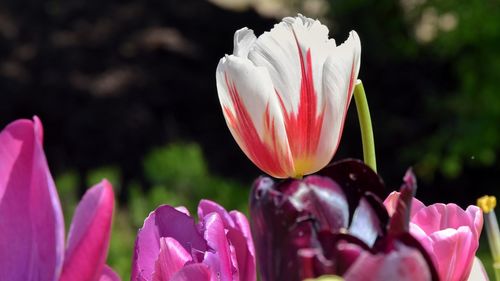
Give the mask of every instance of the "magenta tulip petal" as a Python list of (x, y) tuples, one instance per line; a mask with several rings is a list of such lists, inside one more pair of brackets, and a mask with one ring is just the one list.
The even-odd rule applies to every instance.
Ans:
[(231, 211), (230, 214), (234, 221), (236, 226), (236, 230), (231, 230), (227, 235), (229, 240), (236, 250), (236, 254), (238, 267), (240, 276), (240, 281), (252, 281), (256, 280), (256, 261), (254, 245), (251, 232), (249, 223), (247, 219), (243, 213), (236, 211)]
[(211, 271), (217, 274), (218, 280), (225, 281), (233, 281), (233, 268), (231, 260), (231, 254), (225, 231), (223, 220), (218, 213), (211, 213), (203, 218), (204, 237), (207, 242), (211, 250), (207, 251), (205, 255), (204, 263), (210, 266)]
[(192, 251), (205, 252), (208, 248), (206, 241), (200, 234), (193, 218), (192, 218), (170, 206), (165, 205), (159, 207), (153, 212), (148, 217), (145, 221), (143, 226), (139, 231), (136, 241), (135, 250), (133, 261), (132, 274), (132, 280), (151, 280), (154, 271), (154, 267), (160, 251), (160, 237), (171, 237), (178, 241), (183, 246), (187, 252), (191, 253)]
[(357, 281), (361, 280), (366, 281), (386, 281), (390, 280), (399, 281), (427, 281), (431, 280), (431, 273), (427, 270), (428, 266), (425, 260), (421, 254), (417, 249), (410, 248), (399, 244), (398, 249), (386, 254), (379, 254), (373, 255), (368, 252), (363, 252), (353, 265), (349, 269), (343, 277), (345, 281)]
[(254, 247), (252, 238), (252, 234), (250, 228), (249, 222), (244, 214), (238, 211), (231, 211), (230, 214), (235, 223), (236, 227), (242, 234), (246, 239), (247, 241), (247, 246), (252, 255), (254, 255)]
[[(185, 266), (184, 268), (174, 275), (170, 281), (210, 281), (211, 279), (211, 274), (210, 269), (206, 265), (199, 263), (195, 264), (193, 264)], [(219, 279), (215, 279), (213, 280), (217, 280)]]
[(152, 280), (155, 281), (169, 281), (179, 270), (183, 268), (186, 263), (192, 260), (191, 255), (185, 250), (181, 244), (174, 239), (169, 237), (165, 238), (163, 236), (160, 240), (160, 252), (157, 260), (155, 264), (155, 271)]
[(110, 235), (114, 203), (114, 193), (111, 185), (108, 181), (104, 180), (87, 191), (78, 205), (75, 212), (69, 232), (68, 243), (65, 258), (63, 270), (60, 281), (78, 281), (97, 280), (100, 275), (105, 263), (109, 244)]
[(225, 228), (234, 228), (235, 224), (232, 218), (226, 210), (220, 205), (212, 201), (203, 199), (199, 201), (198, 210), (198, 218), (202, 218), (213, 212), (214, 212), (218, 213), (220, 217), (223, 221)]
[(112, 270), (109, 266), (105, 265), (101, 273), (101, 275), (99, 279), (99, 281), (121, 281), (120, 277)]
[(34, 121), (26, 120), (18, 120), (8, 125), (0, 134), (0, 269), (2, 280), (17, 281), (46, 280), (55, 280), (60, 273), (62, 265), (64, 252), (64, 225), (60, 203), (54, 183), (49, 171), (42, 146), (43, 129), (39, 120), (35, 116)]

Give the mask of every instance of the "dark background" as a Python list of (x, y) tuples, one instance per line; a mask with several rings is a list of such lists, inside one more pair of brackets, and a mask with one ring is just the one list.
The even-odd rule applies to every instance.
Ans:
[[(68, 0), (64, 1), (2, 0), (0, 4), (0, 128), (18, 118), (40, 117), (45, 127), (45, 147), (50, 167), (61, 191), (63, 203), (66, 189), (77, 188), (72, 194), (77, 199), (91, 183), (94, 173), (107, 175), (109, 170), (124, 213), (133, 209), (130, 194), (149, 194), (154, 202), (163, 196), (169, 200), (204, 185), (214, 185), (219, 193), (208, 195), (217, 198), (233, 192), (244, 195), (223, 201), (232, 206), (230, 201), (246, 202), (245, 194), (252, 180), (261, 173), (241, 152), (229, 132), (221, 113), (215, 86), (215, 69), (220, 58), (232, 50), (234, 31), (246, 25), (260, 35), (283, 17), (301, 12), (320, 19), (330, 27), (330, 34), (341, 44), (351, 29), (357, 30), (362, 42), (362, 59), (360, 77), (364, 83), (372, 113), (379, 169), (388, 186), (388, 192), (397, 188), (406, 169), (413, 165), (419, 179), (418, 197), (425, 202), (455, 202), (465, 207), (484, 194), (499, 194), (500, 108), (500, 51), (500, 2), (477, 0), (462, 1), (440, 0), (346, 0), (272, 1), (278, 8), (266, 8), (265, 1), (253, 1), (254, 5), (235, 5), (233, 0), (218, 0), (222, 5), (200, 0), (124, 1)], [(362, 156), (359, 132), (354, 104), (352, 104), (337, 158)], [(163, 153), (170, 158), (165, 170), (160, 169)], [(182, 200), (194, 198), (181, 196), (175, 203), (188, 204)], [(187, 184), (183, 178), (201, 177)], [(225, 189), (218, 187), (228, 182), (232, 183)], [(209, 177), (217, 179), (207, 184)], [(191, 171), (202, 171), (194, 176)], [(132, 228), (141, 223), (139, 218)]]

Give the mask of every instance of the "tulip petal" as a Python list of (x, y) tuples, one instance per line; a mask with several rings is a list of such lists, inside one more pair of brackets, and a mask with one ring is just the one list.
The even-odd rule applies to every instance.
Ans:
[(204, 239), (200, 234), (197, 227), (194, 222), (194, 219), (168, 205), (164, 205), (159, 207), (148, 216), (145, 221), (137, 236), (132, 266), (131, 280), (151, 280), (154, 271), (154, 267), (160, 251), (160, 237), (171, 237), (178, 241), (184, 248), (187, 252), (192, 253), (192, 251), (203, 252), (208, 251), (208, 246)]
[(331, 159), (337, 148), (340, 141), (347, 112), (353, 93), (355, 84), (358, 76), (360, 65), (361, 46), (359, 38), (355, 31), (351, 31), (350, 35), (344, 43), (330, 51), (323, 67), (321, 90), (325, 117), (323, 122), (317, 150), (318, 163), (325, 163), (323, 166), (327, 164)]
[(191, 264), (186, 266), (173, 276), (171, 280), (170, 281), (210, 281), (212, 276), (210, 270), (207, 265), (199, 263), (195, 264)]
[[(310, 174), (319, 170), (329, 162), (335, 150), (335, 144), (329, 139), (327, 155), (320, 155), (323, 151), (318, 151), (318, 145), (324, 124), (325, 106), (321, 92), (322, 88), (321, 79), (325, 60), (335, 47), (335, 41), (328, 39), (328, 29), (318, 21), (307, 18), (300, 15), (295, 18), (288, 17), (278, 24), (269, 32), (265, 33), (258, 38), (253, 48), (249, 53), (249, 58), (255, 65), (265, 67), (269, 72), (283, 111), (286, 131), (294, 163), (296, 175)], [(333, 130), (328, 126), (329, 131)]]
[(251, 230), (250, 231), (250, 226), (248, 220), (244, 214), (238, 211), (232, 211), (231, 210), (230, 215), (234, 221), (237, 229), (241, 232), (246, 239), (247, 241), (247, 247), (253, 256), (254, 254), (254, 248)]
[[(312, 60), (305, 64), (307, 54), (312, 47), (320, 48), (326, 45), (331, 49), (335, 49), (335, 41), (328, 39), (328, 28), (317, 21), (298, 15), (300, 16), (294, 18), (290, 17), (284, 18), (282, 22), (276, 24), (270, 32), (266, 32), (259, 37), (250, 51), (248, 57), (255, 65), (264, 67), (269, 71), (273, 84), (283, 103), (286, 112), (291, 113), (298, 113), (301, 100), (301, 91), (304, 68), (311, 67)], [(309, 94), (315, 95), (310, 97), (309, 103), (321, 104), (314, 92)], [(321, 67), (326, 57), (323, 57), (323, 61), (317, 61)], [(320, 89), (319, 85), (311, 85), (313, 88)], [(311, 54), (315, 59), (317, 54)], [(312, 83), (313, 77), (309, 77)]]
[(433, 251), (438, 265), (437, 267), (441, 280), (448, 281), (455, 281), (466, 280), (470, 273), (475, 255), (478, 245), (478, 243), (469, 227), (463, 226), (456, 229), (449, 228), (435, 232), (429, 236), (433, 241)]
[(227, 240), (223, 221), (219, 214), (214, 212), (204, 217), (202, 226), (205, 239), (208, 243), (210, 250), (206, 252), (203, 262), (209, 266), (212, 272), (218, 276), (216, 280), (227, 281), (233, 281), (233, 269), (231, 261), (231, 254), (228, 241)]
[[(255, 263), (256, 265), (255, 256), (255, 249), (253, 241), (252, 234), (250, 230), (250, 225), (247, 218), (243, 213), (236, 211), (229, 212), (236, 225), (237, 232), (240, 232), (245, 239), (246, 247), (244, 247), (236, 242), (229, 236), (228, 238), (232, 244), (236, 245), (236, 252), (238, 259), (238, 266), (240, 270), (240, 276), (248, 276), (245, 278), (240, 277), (240, 280), (251, 280), (255, 279)], [(239, 253), (243, 251), (245, 253)], [(241, 269), (243, 266), (244, 270)]]
[(386, 281), (390, 280), (405, 281), (426, 281), (431, 280), (431, 274), (428, 269), (427, 263), (418, 250), (402, 245), (397, 245), (398, 249), (394, 250), (387, 254), (379, 254), (373, 255), (369, 252), (365, 252), (361, 254), (353, 265), (349, 269), (343, 277), (345, 281), (357, 281), (361, 280), (374, 281)]
[(294, 174), (293, 161), (290, 153), (282, 114), (278, 99), (266, 68), (254, 66), (248, 59), (231, 55), (221, 59), (217, 68), (216, 75), (218, 93), (226, 122), (233, 136), (243, 151), (259, 168), (275, 177), (284, 178)]
[[(390, 216), (394, 214), (397, 204), (400, 192), (394, 191), (389, 194), (389, 196), (384, 200), (384, 204)], [(415, 198), (413, 198), (411, 205), (411, 212), (410, 217), (413, 218), (413, 217), (420, 209), (425, 208), (425, 206), (422, 202)]]
[(468, 207), (465, 211), (469, 217), (472, 224), (469, 224), (469, 225), (474, 233), (476, 239), (479, 239), (482, 230), (483, 224), (483, 213), (481, 209), (477, 206), (471, 205), (472, 206), (468, 206)]
[(2, 279), (16, 281), (47, 280), (55, 280), (60, 273), (62, 266), (64, 251), (64, 225), (60, 203), (52, 177), (48, 168), (42, 145), (43, 128), (39, 120), (36, 116), (33, 121), (27, 120), (18, 120), (8, 125), (0, 134), (0, 237), (0, 271), (2, 275)]
[(256, 40), (257, 39), (253, 31), (245, 27), (235, 32), (234, 41), (234, 47), (233, 54), (238, 57), (245, 58), (247, 58), (249, 53), (250, 49)]
[(120, 277), (112, 270), (109, 266), (105, 265), (101, 273), (101, 275), (99, 279), (99, 281), (121, 281)]
[(182, 269), (187, 262), (192, 260), (190, 253), (187, 252), (180, 243), (176, 240), (170, 237), (165, 238), (163, 236), (160, 240), (160, 252), (157, 260), (155, 264), (155, 271), (152, 277), (152, 281), (169, 281), (178, 271)]
[(78, 205), (75, 212), (69, 232), (68, 243), (65, 255), (64, 266), (60, 280), (64, 281), (68, 280), (77, 281), (97, 280), (101, 273), (104, 266), (108, 250), (114, 204), (114, 193), (111, 185), (106, 179), (101, 182), (87, 191)]
[[(255, 253), (252, 236), (248, 236), (250, 231), (249, 227), (248, 222), (245, 217), (242, 213), (236, 211), (232, 211), (231, 214), (232, 217), (236, 217), (235, 220), (239, 226), (238, 228), (229, 229), (226, 236), (229, 241), (230, 245), (234, 248), (236, 259), (236, 263), (235, 267), (238, 268), (239, 276), (239, 281), (251, 281), (256, 280)], [(243, 231), (239, 230), (243, 228)]]
[(447, 228), (452, 228), (457, 229), (461, 226), (466, 225), (471, 227), (471, 229), (476, 229), (468, 213), (455, 204), (448, 204), (436, 203), (420, 210), (412, 217), (412, 222), (419, 225), (425, 232), (429, 235), (434, 232)]
[(373, 246), (377, 238), (383, 234), (382, 224), (372, 206), (368, 203), (366, 199), (362, 198), (359, 203), (359, 204), (354, 213), (349, 229), (349, 233), (355, 236), (364, 242), (370, 247)]
[(289, 194), (290, 202), (296, 206), (298, 210), (303, 210), (311, 214), (314, 218), (318, 220), (320, 230), (326, 229), (335, 232), (347, 227), (349, 219), (349, 207), (344, 192), (337, 183), (326, 177), (315, 176), (314, 175), (308, 177), (301, 182), (298, 188), (293, 194)]
[(209, 200), (203, 199), (199, 201), (198, 208), (198, 216), (199, 218), (203, 218), (209, 214), (213, 212), (218, 213), (220, 217), (223, 221), (225, 229), (226, 228), (235, 228), (235, 224), (232, 218), (228, 212), (220, 205), (215, 202)]

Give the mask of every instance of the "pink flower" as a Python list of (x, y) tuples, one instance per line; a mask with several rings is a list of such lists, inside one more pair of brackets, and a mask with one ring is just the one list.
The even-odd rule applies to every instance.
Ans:
[[(413, 236), (417, 238), (431, 256), (437, 268), (441, 281), (463, 281), (470, 280), (479, 281), (488, 279), (470, 279), (471, 272), (474, 261), (476, 251), (479, 244), (479, 238), (483, 223), (483, 218), (481, 210), (475, 206), (470, 206), (465, 210), (454, 204), (446, 204), (438, 203), (426, 207), (423, 203), (416, 199), (413, 199), (410, 220), (410, 231)], [(399, 196), (399, 192), (392, 192), (384, 202), (390, 215), (394, 213), (396, 201)]]
[(105, 180), (88, 190), (77, 207), (72, 222), (66, 247), (64, 243), (64, 225), (63, 216), (56, 188), (48, 167), (42, 146), (43, 130), (40, 120), (36, 117), (32, 120), (18, 120), (8, 125), (0, 134), (0, 269), (2, 280), (17, 281), (98, 281), (108, 281), (119, 280), (118, 276), (105, 265), (109, 241), (114, 200), (112, 186)]
[(246, 155), (261, 169), (270, 175), (279, 178), (295, 177), (313, 173), (327, 165), (333, 156), (339, 143), (348, 106), (352, 96), (359, 69), (361, 48), (359, 39), (356, 32), (352, 31), (347, 41), (337, 47), (335, 40), (328, 38), (328, 28), (317, 21), (300, 15), (294, 18), (290, 17), (285, 18), (270, 31), (263, 34), (257, 38), (251, 29), (243, 28), (235, 32), (233, 55), (227, 55), (220, 60), (216, 73), (217, 87), (220, 101), (227, 124), (233, 136)]
[(198, 215), (200, 219), (197, 225), (184, 207), (174, 208), (168, 205), (160, 206), (148, 216), (138, 234), (136, 241), (131, 280), (138, 281), (209, 281), (256, 281), (256, 275), (255, 256), (253, 243), (247, 219), (242, 213), (235, 211), (228, 212), (221, 206), (214, 202), (207, 200), (202, 200), (198, 207)]

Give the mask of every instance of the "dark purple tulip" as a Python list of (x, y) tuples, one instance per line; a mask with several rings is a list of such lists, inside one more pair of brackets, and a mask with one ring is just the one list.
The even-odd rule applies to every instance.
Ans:
[[(256, 180), (252, 189), (250, 204), (252, 227), (259, 265), (263, 281), (275, 281), (286, 280), (297, 281), (326, 274), (334, 274), (342, 276), (347, 280), (430, 280), (434, 273), (432, 263), (421, 246), (408, 232), (408, 220), (405, 212), (411, 201), (415, 187), (409, 178), (402, 189), (407, 196), (401, 196), (400, 214), (392, 217), (390, 222), (387, 212), (380, 199), (384, 186), (378, 175), (360, 161), (354, 160), (345, 160), (331, 165), (314, 175), (307, 177), (302, 180), (287, 180), (276, 183), (271, 178), (263, 177)], [(368, 276), (369, 271), (361, 270), (366, 267), (373, 274)]]
[(290, 280), (301, 280), (300, 272), (302, 261), (298, 254), (300, 249), (311, 249), (319, 247), (318, 233), (324, 232), (341, 233), (349, 232), (369, 246), (373, 245), (377, 238), (384, 235), (388, 217), (382, 202), (374, 195), (384, 188), (379, 177), (360, 161), (346, 160), (325, 168), (322, 175), (313, 175), (300, 180), (289, 179), (276, 183), (269, 177), (259, 177), (253, 185), (250, 202), (253, 233), (262, 275), (264, 281)]

